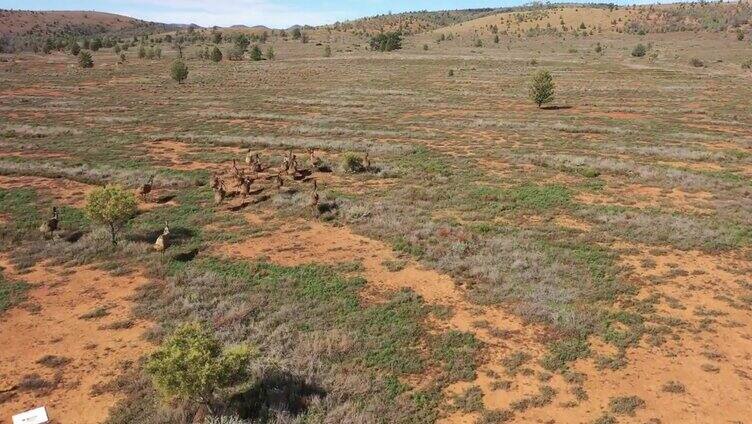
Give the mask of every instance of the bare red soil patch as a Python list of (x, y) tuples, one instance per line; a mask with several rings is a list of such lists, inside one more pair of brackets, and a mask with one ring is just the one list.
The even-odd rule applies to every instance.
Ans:
[[(5, 421), (13, 414), (39, 406), (47, 406), (51, 418), (60, 424), (92, 424), (102, 422), (117, 399), (115, 395), (108, 393), (100, 394), (95, 390), (97, 385), (106, 383), (117, 375), (125, 362), (137, 360), (151, 345), (141, 338), (147, 323), (131, 320), (128, 297), (146, 280), (139, 276), (114, 277), (103, 271), (85, 268), (68, 269), (57, 267), (37, 266), (29, 273), (18, 275), (4, 259), (0, 264), (5, 267), (5, 273), (10, 279), (27, 281), (32, 286), (24, 303), (5, 312), (0, 318), (0, 340), (4, 340), (0, 353), (0, 389), (8, 398), (0, 404), (0, 415)], [(29, 388), (24, 385), (24, 380), (35, 374), (44, 382), (43, 387)]]
[(62, 178), (52, 178), (28, 176), (4, 176), (0, 175), (0, 187), (5, 188), (29, 188), (37, 190), (45, 196), (53, 199), (58, 205), (66, 205), (76, 207), (84, 207), (87, 194), (95, 187), (90, 185)]

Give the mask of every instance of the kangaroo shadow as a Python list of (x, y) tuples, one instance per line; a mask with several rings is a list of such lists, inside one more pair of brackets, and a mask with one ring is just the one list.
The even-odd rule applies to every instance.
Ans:
[(318, 386), (310, 383), (299, 377), (284, 371), (274, 371), (267, 374), (256, 384), (247, 391), (233, 396), (230, 400), (230, 406), (242, 419), (264, 420), (280, 413), (292, 416), (297, 416), (306, 411), (313, 399), (317, 397), (323, 397), (327, 394), (325, 390)]
[(563, 110), (572, 109), (572, 106), (566, 105), (551, 105), (549, 106), (544, 106), (540, 107), (540, 109), (545, 110)]

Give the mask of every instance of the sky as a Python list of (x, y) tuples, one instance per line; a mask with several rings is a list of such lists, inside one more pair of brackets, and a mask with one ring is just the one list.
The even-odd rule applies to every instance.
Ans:
[[(150, 21), (168, 23), (197, 24), (201, 26), (260, 25), (277, 28), (286, 28), (296, 24), (319, 25), (385, 13), (421, 10), (434, 10), (516, 6), (528, 2), (519, 0), (382, 0), (216, 0), (209, 1), (193, 0), (137, 0), (133, 1), (115, 0), (0, 0), (0, 9), (47, 10), (93, 10), (120, 14)], [(618, 4), (624, 1), (613, 1)]]

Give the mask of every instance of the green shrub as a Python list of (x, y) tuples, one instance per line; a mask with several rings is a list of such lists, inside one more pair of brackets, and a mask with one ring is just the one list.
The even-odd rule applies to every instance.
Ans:
[(210, 407), (216, 398), (217, 392), (242, 380), (246, 375), (246, 368), (252, 356), (251, 350), (243, 345), (223, 349), (219, 341), (206, 329), (196, 322), (180, 326), (149, 358), (145, 368), (159, 392), (167, 398), (199, 403)]
[(89, 194), (85, 210), (87, 216), (93, 221), (106, 225), (110, 231), (111, 239), (113, 245), (117, 244), (117, 235), (121, 228), (132, 218), (137, 214), (137, 201), (133, 193), (117, 185), (108, 185), (108, 186), (96, 188)]
[(258, 45), (254, 45), (251, 50), (250, 55), (251, 60), (255, 61), (259, 61), (263, 59), (263, 56), (261, 51)]
[(173, 62), (171, 69), (171, 78), (180, 83), (186, 79), (189, 73), (188, 68), (182, 60), (178, 59)]
[(344, 172), (353, 173), (361, 172), (365, 170), (361, 157), (354, 153), (347, 153), (343, 155), (341, 163), (341, 167)]
[(95, 65), (94, 64), (91, 53), (87, 51), (80, 51), (78, 58), (79, 65), (83, 68), (91, 68)]
[(634, 48), (630, 54), (634, 57), (642, 57), (646, 55), (647, 49), (643, 44), (639, 44), (634, 47)]
[(553, 79), (549, 71), (545, 70), (541, 70), (534, 75), (530, 87), (530, 97), (539, 108), (544, 104), (552, 101), (554, 97), (554, 84)]
[(78, 43), (74, 41), (71, 45), (70, 48), (70, 52), (73, 56), (77, 56), (80, 52), (80, 47)]
[(636, 410), (645, 406), (645, 401), (636, 396), (624, 396), (620, 397), (612, 398), (609, 401), (609, 408), (612, 413), (619, 415), (625, 415), (634, 416)]
[(212, 50), (211, 53), (210, 57), (213, 62), (219, 62), (221, 61), (223, 57), (222, 53), (219, 48), (215, 46)]
[(139, 48), (138, 53), (138, 58), (142, 59), (146, 57), (147, 54), (145, 46), (141, 45)]
[(272, 46), (270, 46), (267, 48), (266, 55), (267, 60), (273, 60), (275, 57), (275, 52)]
[(372, 37), (369, 44), (372, 50), (382, 51), (383, 52), (401, 49), (402, 38), (401, 37), (401, 33), (397, 32), (389, 32), (387, 33), (382, 33), (376, 36)]

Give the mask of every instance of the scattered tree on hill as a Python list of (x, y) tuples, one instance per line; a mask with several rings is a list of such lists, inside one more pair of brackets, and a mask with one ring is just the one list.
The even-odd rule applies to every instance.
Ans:
[(222, 60), (223, 56), (222, 52), (220, 50), (216, 45), (212, 50), (211, 53), (210, 58), (214, 63), (219, 62)]
[(70, 53), (74, 56), (78, 56), (79, 53), (81, 49), (77, 42), (76, 43), (75, 41), (71, 43), (70, 48)]
[(301, 38), (302, 36), (302, 34), (300, 28), (296, 27), (297, 28), (294, 28), (292, 32), (292, 36), (293, 40), (297, 40)]
[(142, 59), (146, 57), (147, 56), (147, 52), (145, 47), (146, 46), (142, 45), (139, 47), (138, 54), (138, 58)]
[(372, 50), (376, 50), (384, 52), (396, 50), (401, 48), (402, 39), (400, 32), (391, 32), (387, 33), (382, 33), (376, 36), (372, 37), (369, 44)]
[[(134, 194), (128, 190), (116, 185), (109, 185), (95, 189), (89, 194), (85, 210), (86, 214), (91, 220), (105, 225), (108, 227), (113, 245), (117, 244), (117, 235), (120, 230), (137, 212), (137, 202)], [(81, 51), (81, 55), (88, 52)]]
[(172, 79), (173, 79), (179, 83), (182, 83), (187, 77), (189, 72), (187, 67), (181, 59), (176, 59), (173, 63), (171, 67), (171, 75)]
[(545, 70), (541, 70), (534, 74), (530, 87), (530, 97), (536, 104), (540, 108), (543, 104), (551, 102), (554, 97), (554, 84), (553, 79), (549, 71)]
[(94, 64), (91, 53), (87, 51), (81, 51), (78, 55), (78, 59), (79, 65), (83, 68), (91, 68), (95, 65)]
[(259, 45), (254, 45), (251, 50), (250, 55), (251, 60), (255, 61), (259, 61), (263, 59), (263, 56), (261, 50), (258, 46)]
[(266, 58), (269, 60), (273, 60), (275, 57), (275, 52), (272, 46), (269, 46), (267, 49), (266, 54)]
[(646, 55), (647, 49), (643, 44), (639, 44), (634, 47), (634, 48), (630, 54), (634, 57), (642, 57)]
[(102, 46), (102, 40), (98, 37), (91, 41), (90, 48), (92, 51), (98, 51)]
[(155, 387), (165, 398), (197, 403), (204, 406), (212, 413), (212, 408), (218, 397), (218, 392), (242, 381), (247, 378), (247, 367), (254, 354), (247, 346), (233, 346), (224, 349), (218, 339), (204, 327), (197, 323), (191, 323), (180, 327), (151, 355), (146, 364), (145, 369), (152, 378)]
[(250, 45), (250, 39), (244, 34), (239, 34), (235, 39), (234, 43), (237, 48), (243, 53), (247, 50), (249, 45)]

